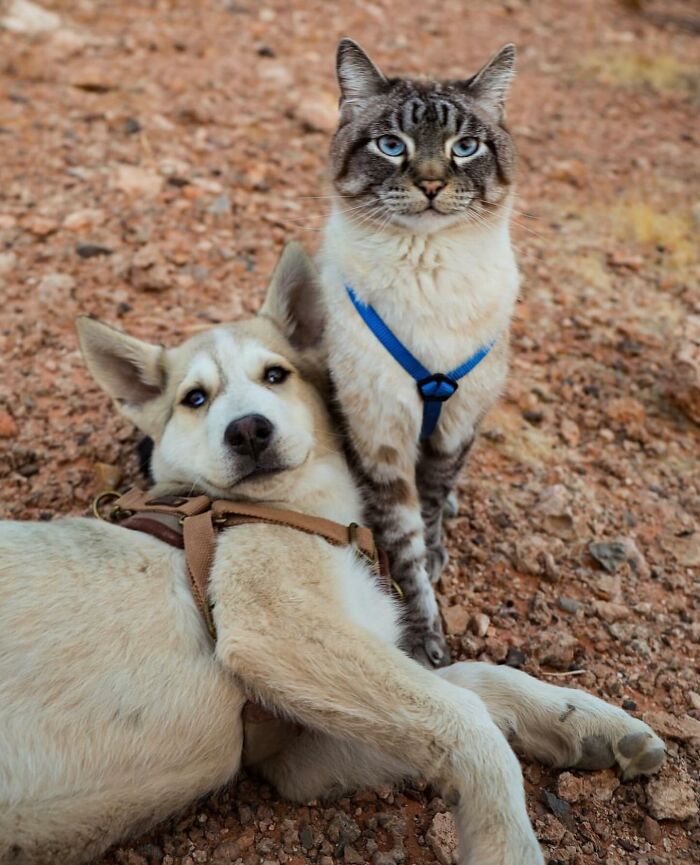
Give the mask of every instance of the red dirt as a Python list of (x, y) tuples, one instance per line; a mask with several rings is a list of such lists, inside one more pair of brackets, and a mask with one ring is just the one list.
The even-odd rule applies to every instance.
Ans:
[[(489, 616), (488, 634), (457, 633), (451, 638), (456, 657), (503, 660), (510, 646), (523, 651), (525, 669), (539, 675), (582, 668), (584, 674), (559, 679), (635, 709), (700, 719), (700, 491), (698, 410), (673, 358), (692, 349), (691, 316), (700, 314), (698, 229), (700, 225), (698, 16), (693, 1), (568, 3), (518, 0), (476, 5), (444, 0), (325, 3), (320, 0), (116, 4), (66, 1), (44, 4), (62, 16), (61, 28), (33, 38), (0, 29), (0, 358), (0, 471), (3, 517), (42, 519), (85, 511), (95, 490), (94, 462), (124, 464), (127, 479), (135, 478), (134, 433), (90, 382), (79, 359), (72, 321), (77, 313), (92, 313), (146, 338), (174, 343), (200, 327), (255, 311), (282, 243), (294, 237), (314, 249), (325, 209), (324, 158), (334, 120), (333, 52), (338, 36), (353, 35), (389, 70), (452, 76), (469, 74), (506, 40), (519, 44), (519, 72), (508, 114), (521, 154), (515, 234), (523, 273), (523, 297), (514, 327), (512, 375), (508, 395), (490, 418), (460, 488), (460, 515), (447, 527), (452, 562), (439, 587), (442, 602)], [(253, 779), (244, 779), (141, 840), (109, 853), (103, 863), (288, 862), (389, 862), (435, 862), (424, 835), (443, 804), (423, 789), (369, 793), (339, 802), (290, 807)], [(532, 764), (525, 767), (531, 812), (550, 861), (583, 865), (659, 865), (700, 861), (699, 819), (653, 821), (647, 782), (622, 784), (602, 803), (588, 794), (559, 820), (549, 812), (541, 791), (557, 791), (557, 773)], [(669, 740), (669, 786), (685, 775), (697, 794), (700, 784), (700, 743), (689, 735)], [(627, 538), (627, 552), (606, 571), (590, 554), (589, 544)], [(591, 793), (615, 784), (604, 775), (583, 777)], [(346, 814), (353, 825), (339, 832), (335, 812)]]

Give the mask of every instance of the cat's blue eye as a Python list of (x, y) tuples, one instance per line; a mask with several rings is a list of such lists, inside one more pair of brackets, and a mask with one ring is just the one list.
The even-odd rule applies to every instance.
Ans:
[(195, 388), (187, 392), (181, 401), (183, 405), (196, 409), (202, 407), (207, 401), (207, 395), (205, 391), (199, 388)]
[(382, 153), (391, 157), (403, 156), (406, 151), (406, 146), (403, 140), (393, 135), (383, 135), (376, 140), (377, 146)]
[(479, 148), (479, 139), (472, 137), (465, 137), (457, 140), (452, 146), (452, 155), (459, 158), (464, 158), (472, 156), (476, 153)]

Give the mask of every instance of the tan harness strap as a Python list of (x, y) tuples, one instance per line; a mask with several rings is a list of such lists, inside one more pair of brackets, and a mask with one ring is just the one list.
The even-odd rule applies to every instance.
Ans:
[(372, 562), (377, 562), (377, 553), (372, 533), (368, 528), (355, 524), (345, 525), (322, 518), (288, 510), (250, 503), (221, 500), (217, 500), (212, 503), (213, 522), (218, 526), (225, 527), (229, 522), (229, 518), (243, 517), (274, 524), (290, 527), (309, 534), (316, 535), (337, 546), (355, 545)]
[(213, 562), (216, 541), (211, 511), (207, 511), (185, 518), (183, 524), (183, 535), (186, 560), (193, 596), (202, 614), (208, 630), (212, 638), (216, 639), (216, 632), (208, 597), (208, 588), (209, 576)]

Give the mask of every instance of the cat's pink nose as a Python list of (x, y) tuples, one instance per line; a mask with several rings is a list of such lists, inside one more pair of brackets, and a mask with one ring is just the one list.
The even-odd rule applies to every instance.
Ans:
[(444, 187), (446, 185), (444, 181), (439, 179), (418, 180), (418, 185), (427, 196), (431, 199), (435, 197)]

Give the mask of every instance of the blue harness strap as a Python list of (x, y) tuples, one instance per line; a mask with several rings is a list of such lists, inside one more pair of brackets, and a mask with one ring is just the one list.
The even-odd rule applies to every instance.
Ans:
[(419, 394), (423, 402), (423, 417), (420, 438), (427, 439), (432, 435), (438, 423), (442, 406), (458, 389), (458, 381), (474, 369), (489, 353), (495, 341), (489, 343), (479, 349), (462, 364), (446, 374), (440, 373), (432, 374), (399, 340), (371, 305), (366, 304), (359, 299), (351, 287), (347, 284), (346, 291), (357, 312), (378, 340), (397, 362), (416, 382)]

